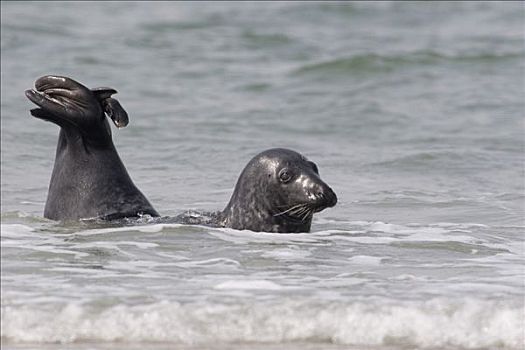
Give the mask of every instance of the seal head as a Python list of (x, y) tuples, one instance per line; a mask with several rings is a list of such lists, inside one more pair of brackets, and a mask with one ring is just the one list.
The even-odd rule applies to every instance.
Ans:
[(337, 197), (333, 190), (320, 178), (317, 166), (300, 154), (291, 150), (279, 148), (264, 151), (253, 158), (242, 171), (230, 200), (223, 212), (219, 214), (219, 226), (256, 231), (273, 232), (309, 232), (313, 214), (329, 207), (333, 207), (337, 202)]

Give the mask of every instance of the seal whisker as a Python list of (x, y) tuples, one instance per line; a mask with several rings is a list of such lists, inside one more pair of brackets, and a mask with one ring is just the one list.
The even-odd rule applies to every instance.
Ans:
[(306, 221), (312, 212), (312, 210), (310, 206), (306, 203), (304, 205), (297, 209), (289, 213), (289, 214), (303, 222)]
[(303, 206), (298, 210), (294, 212), (295, 215), (301, 217), (304, 212), (308, 210), (307, 206), (305, 206), (307, 205)]
[(310, 215), (311, 216), (313, 213), (313, 209), (312, 209), (308, 207), (301, 220), (304, 221), (306, 221)]
[(308, 210), (308, 204), (303, 204), (301, 207), (296, 209), (289, 213), (290, 214), (294, 216), (299, 217), (304, 213), (304, 211)]
[(296, 210), (294, 209), (299, 209), (300, 207), (305, 205), (304, 203), (300, 203), (300, 204), (295, 205), (284, 211), (275, 214), (272, 216), (279, 216), (290, 212), (291, 211)]

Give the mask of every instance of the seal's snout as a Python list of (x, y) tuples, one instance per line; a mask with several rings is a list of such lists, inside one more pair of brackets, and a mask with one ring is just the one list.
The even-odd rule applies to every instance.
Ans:
[(331, 204), (328, 206), (332, 207), (336, 205), (338, 200), (337, 197), (337, 196), (333, 190), (331, 189), (330, 188), (331, 196), (331, 200), (329, 204)]
[(336, 205), (337, 203), (337, 197), (334, 191), (329, 187), (328, 186), (324, 186), (320, 194), (321, 198), (323, 198), (323, 202), (326, 206), (327, 207), (332, 207)]
[(313, 194), (316, 199), (318, 210), (322, 210), (326, 208), (335, 206), (337, 202), (337, 197), (335, 193), (329, 186), (324, 183), (318, 183), (314, 188)]

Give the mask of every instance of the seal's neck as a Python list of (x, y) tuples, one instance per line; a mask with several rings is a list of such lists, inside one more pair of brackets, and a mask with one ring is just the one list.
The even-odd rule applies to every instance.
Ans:
[[(243, 192), (236, 189), (229, 203), (219, 216), (220, 218), (219, 223), (221, 226), (241, 230), (249, 230), (259, 232), (269, 232), (290, 233), (309, 232), (311, 224), (311, 217), (303, 221), (291, 220), (285, 216), (281, 215), (276, 215), (277, 211), (271, 209), (266, 202), (263, 201), (264, 195), (258, 194), (253, 191)], [(242, 192), (243, 196), (239, 196)]]
[(266, 209), (264, 205), (257, 200), (257, 198), (249, 193), (245, 193), (241, 197), (236, 189), (233, 194), (227, 206), (223, 211), (221, 217), (221, 225), (227, 227), (241, 230), (246, 229), (256, 231), (272, 231), (271, 227), (273, 220), (271, 213)]

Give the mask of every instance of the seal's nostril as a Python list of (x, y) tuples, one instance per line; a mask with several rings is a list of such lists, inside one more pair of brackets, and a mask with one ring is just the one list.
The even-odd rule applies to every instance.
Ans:
[(330, 189), (330, 202), (331, 206), (335, 206), (336, 205), (338, 200), (337, 197), (337, 196), (334, 191)]

